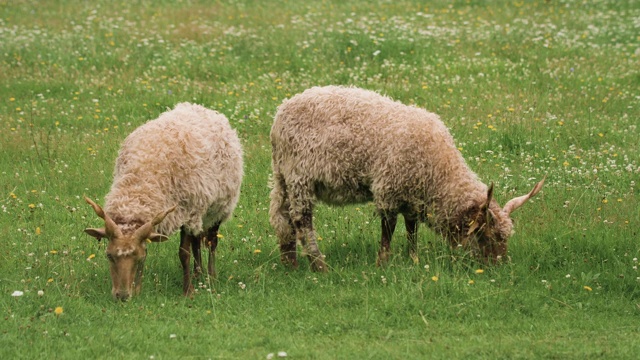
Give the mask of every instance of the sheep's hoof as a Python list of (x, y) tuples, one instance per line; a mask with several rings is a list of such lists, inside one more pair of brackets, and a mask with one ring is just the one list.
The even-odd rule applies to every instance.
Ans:
[(311, 270), (314, 272), (328, 272), (328, 268), (324, 260), (322, 255), (321, 255), (317, 257), (311, 257), (310, 255), (311, 265)]
[(289, 265), (296, 269), (298, 268), (297, 253), (296, 248), (297, 246), (295, 241), (287, 243), (281, 244), (280, 243), (281, 261), (284, 265)]
[(298, 269), (299, 264), (298, 263), (297, 258), (294, 256), (281, 255), (281, 262), (286, 265), (293, 267), (294, 269)]
[(210, 280), (214, 280), (217, 279), (217, 273), (215, 269), (214, 270), (210, 270), (208, 271), (208, 275)]
[(183, 286), (183, 296), (188, 297), (192, 296), (194, 293), (194, 288), (192, 284), (188, 284), (188, 286)]
[(388, 264), (391, 253), (388, 251), (380, 251), (378, 255), (378, 257), (376, 261), (376, 266), (380, 267), (385, 266)]
[(297, 257), (295, 252), (289, 252), (287, 253), (281, 253), (281, 262), (286, 265), (288, 265), (294, 268), (294, 269), (298, 269), (298, 264)]

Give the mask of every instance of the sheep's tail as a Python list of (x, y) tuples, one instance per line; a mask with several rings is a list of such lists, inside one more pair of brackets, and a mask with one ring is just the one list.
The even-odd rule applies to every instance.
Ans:
[(269, 216), (270, 214), (270, 222), (275, 231), (281, 246), (293, 244), (295, 250), (295, 232), (289, 212), (289, 201), (286, 189), (286, 184), (284, 178), (281, 173), (280, 174), (274, 166), (274, 174), (271, 182), (270, 205)]

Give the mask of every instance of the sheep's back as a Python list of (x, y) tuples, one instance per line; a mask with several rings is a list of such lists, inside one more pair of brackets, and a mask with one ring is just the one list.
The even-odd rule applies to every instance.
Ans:
[(132, 132), (122, 144), (115, 166), (113, 186), (106, 199), (105, 210), (110, 216), (126, 217), (121, 221), (131, 221), (137, 218), (147, 221), (161, 211), (173, 206), (179, 205), (155, 230), (161, 233), (171, 234), (184, 224), (190, 232), (197, 234), (205, 227), (226, 219), (231, 213), (237, 202), (242, 175), (242, 153), (239, 139), (224, 115), (195, 104), (181, 103), (174, 109), (164, 113), (157, 119), (149, 121)]
[[(292, 177), (306, 177), (318, 180), (339, 194), (342, 187), (350, 191), (365, 185), (383, 201), (394, 202), (380, 206), (397, 206), (403, 202), (411, 202), (418, 206), (442, 200), (449, 190), (442, 187), (455, 187), (451, 180), (461, 179), (457, 185), (474, 190), (482, 186), (473, 172), (468, 169), (449, 132), (438, 116), (423, 109), (405, 105), (371, 91), (355, 88), (330, 86), (312, 88), (286, 101), (279, 107), (271, 132), (273, 151), (274, 170)], [(425, 204), (415, 204), (416, 200)]]

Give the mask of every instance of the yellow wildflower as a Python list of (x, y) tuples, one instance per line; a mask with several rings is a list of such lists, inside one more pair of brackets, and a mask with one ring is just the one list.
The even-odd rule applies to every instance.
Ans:
[(481, 274), (485, 271), (482, 269), (478, 269), (474, 271), (476, 272), (474, 273), (479, 274)]
[(63, 308), (61, 307), (56, 307), (54, 311), (55, 314), (59, 316), (60, 315), (63, 313)]
[(592, 288), (588, 286), (584, 286), (583, 288), (588, 291), (592, 291)]

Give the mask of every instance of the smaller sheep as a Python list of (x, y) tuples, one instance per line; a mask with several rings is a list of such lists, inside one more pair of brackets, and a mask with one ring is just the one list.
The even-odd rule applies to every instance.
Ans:
[(318, 200), (336, 205), (373, 201), (382, 220), (381, 248), (376, 263), (385, 264), (390, 254), (390, 243), (399, 213), (404, 216), (411, 258), (417, 261), (417, 222), (422, 221), (449, 240), (452, 245), (463, 245), (492, 263), (504, 256), (513, 225), (509, 214), (539, 192), (543, 185), (544, 178), (528, 194), (511, 200), (502, 209), (493, 198), (493, 184), (488, 188), (467, 165), (448, 130), (437, 115), (416, 107), (403, 105), (377, 93), (357, 88), (328, 86), (311, 88), (286, 101), (279, 107), (271, 130), (273, 187), (271, 192), (270, 221), (279, 239), (282, 261), (297, 267), (296, 243), (303, 244), (314, 271), (326, 271), (327, 267), (316, 242), (316, 234), (312, 225), (314, 203)]
[(224, 115), (195, 104), (180, 103), (172, 110), (161, 114), (159, 118), (148, 122), (134, 130), (123, 142), (116, 161), (113, 181), (110, 192), (106, 195), (104, 210), (90, 199), (85, 197), (96, 213), (106, 223), (104, 228), (87, 228), (84, 232), (98, 239), (108, 238), (106, 252), (110, 267), (113, 297), (123, 301), (140, 292), (147, 242), (162, 242), (180, 228), (180, 240), (179, 257), (183, 270), (183, 293), (186, 297), (192, 293), (190, 266), (191, 249), (193, 250), (195, 275), (202, 273), (201, 241), (206, 240), (209, 250), (208, 275), (215, 276), (215, 252), (218, 242), (218, 231), (221, 223), (230, 217), (238, 201), (243, 173), (242, 151), (240, 141)]

